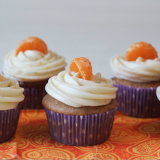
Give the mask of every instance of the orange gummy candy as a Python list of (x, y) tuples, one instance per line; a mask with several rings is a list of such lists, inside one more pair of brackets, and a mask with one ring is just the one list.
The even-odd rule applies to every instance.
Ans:
[(79, 72), (80, 76), (80, 78), (84, 79), (85, 80), (91, 80), (92, 74), (92, 68), (91, 63), (88, 59), (84, 57), (79, 57), (81, 58), (76, 58), (71, 61), (70, 64), (70, 71), (77, 72)]
[(34, 50), (39, 51), (45, 54), (49, 53), (48, 52), (48, 50), (47, 46), (44, 41), (37, 37), (28, 37), (28, 38), (22, 41), (19, 45), (16, 50), (16, 57), (20, 51), (25, 52), (23, 51), (30, 50)]
[(144, 59), (154, 59), (158, 57), (157, 51), (155, 49), (151, 44), (144, 42), (138, 42), (132, 45), (127, 49), (126, 56), (127, 61), (137, 61), (135, 60), (139, 57), (142, 57)]

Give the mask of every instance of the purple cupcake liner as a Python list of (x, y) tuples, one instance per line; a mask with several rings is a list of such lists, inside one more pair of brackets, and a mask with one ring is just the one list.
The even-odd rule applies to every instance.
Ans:
[(46, 115), (47, 117), (50, 134), (53, 139), (58, 142), (69, 145), (78, 146), (90, 146), (99, 144), (105, 142), (109, 137), (110, 136), (117, 107), (114, 108), (104, 113), (100, 113), (89, 115), (81, 115), (83, 116), (77, 115), (67, 115), (54, 112), (45, 108)]
[(43, 88), (39, 88), (23, 87), (24, 89), (24, 94), (25, 98), (22, 106), (22, 109), (44, 109), (44, 107), (42, 105), (42, 100), (45, 95), (46, 95), (45, 86)]
[(19, 104), (15, 109), (5, 110), (3, 111), (2, 109), (0, 112), (0, 143), (6, 142), (7, 141), (12, 138), (15, 134), (19, 118), (20, 110)]
[(118, 91), (116, 93), (116, 98), (118, 110), (119, 111), (129, 116), (143, 118), (153, 118), (160, 117), (160, 102), (157, 98), (156, 93), (156, 87), (152, 88), (141, 88), (126, 86), (116, 83), (115, 87), (119, 88), (118, 89)]

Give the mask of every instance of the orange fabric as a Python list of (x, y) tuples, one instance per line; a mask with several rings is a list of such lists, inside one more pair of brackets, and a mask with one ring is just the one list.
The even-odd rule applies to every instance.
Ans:
[(21, 113), (17, 130), (16, 134), (10, 141), (0, 144), (0, 158), (25, 159), (88, 159), (113, 159), (117, 160), (122, 159), (160, 159), (160, 118), (148, 119), (131, 118), (117, 111), (115, 118), (113, 127), (111, 135), (108, 141), (100, 145), (84, 147), (80, 147), (64, 145), (55, 141), (51, 139), (49, 132), (46, 116), (44, 110), (22, 110)]

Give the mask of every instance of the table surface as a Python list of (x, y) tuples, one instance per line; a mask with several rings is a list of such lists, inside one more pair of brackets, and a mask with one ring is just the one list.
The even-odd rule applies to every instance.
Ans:
[(80, 159), (116, 159), (114, 160), (123, 159), (156, 159), (160, 158), (160, 118), (149, 119), (145, 119), (135, 118), (129, 117), (117, 111), (114, 121), (112, 132), (110, 137), (107, 141), (100, 145), (92, 146), (81, 147), (64, 145), (55, 141), (51, 139), (49, 132), (46, 116), (44, 110), (22, 110), (21, 112), (16, 134), (10, 141), (0, 144), (0, 158), (25, 159)]

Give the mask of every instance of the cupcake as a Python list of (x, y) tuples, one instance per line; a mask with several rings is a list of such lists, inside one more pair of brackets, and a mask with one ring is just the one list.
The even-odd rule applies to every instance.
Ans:
[(0, 74), (0, 143), (7, 141), (13, 137), (16, 131), (17, 126), (20, 112), (20, 101), (21, 103), (24, 99), (24, 97), (23, 93), (24, 89), (20, 87), (17, 81), (9, 79)]
[(81, 57), (72, 60), (70, 64), (70, 70), (61, 72), (56, 76), (51, 77), (48, 82), (45, 88), (48, 94), (42, 99), (42, 104), (45, 108), (47, 118), (51, 137), (56, 141), (64, 144), (78, 146), (89, 146), (98, 144), (102, 143), (108, 139), (111, 133), (113, 123), (115, 114), (117, 109), (115, 100), (117, 88), (113, 87), (113, 81), (108, 79), (102, 78), (100, 73), (95, 74), (97, 75), (92, 75), (92, 67), (90, 62), (87, 58)]
[(134, 44), (127, 49), (126, 56), (124, 55), (117, 55), (113, 57), (112, 58), (110, 62), (111, 67), (115, 75), (116, 76), (112, 79), (116, 82), (116, 86), (118, 89), (116, 96), (118, 111), (130, 116), (142, 118), (149, 118), (160, 117), (160, 103), (157, 98), (156, 95), (156, 89), (160, 84), (160, 60), (156, 51), (152, 45), (145, 42), (139, 42)]
[(44, 41), (36, 37), (29, 37), (21, 42), (17, 48), (18, 49), (14, 50), (8, 54), (6, 56), (4, 60), (4, 66), (3, 71), (5, 76), (13, 79), (18, 81), (20, 86), (24, 88), (26, 90), (24, 91), (25, 99), (22, 108), (23, 109), (43, 109), (41, 102), (43, 97), (46, 93), (45, 90), (45, 86), (48, 81), (49, 78), (53, 76), (58, 74), (60, 71), (64, 70), (66, 65), (65, 58), (48, 49), (47, 46)]

